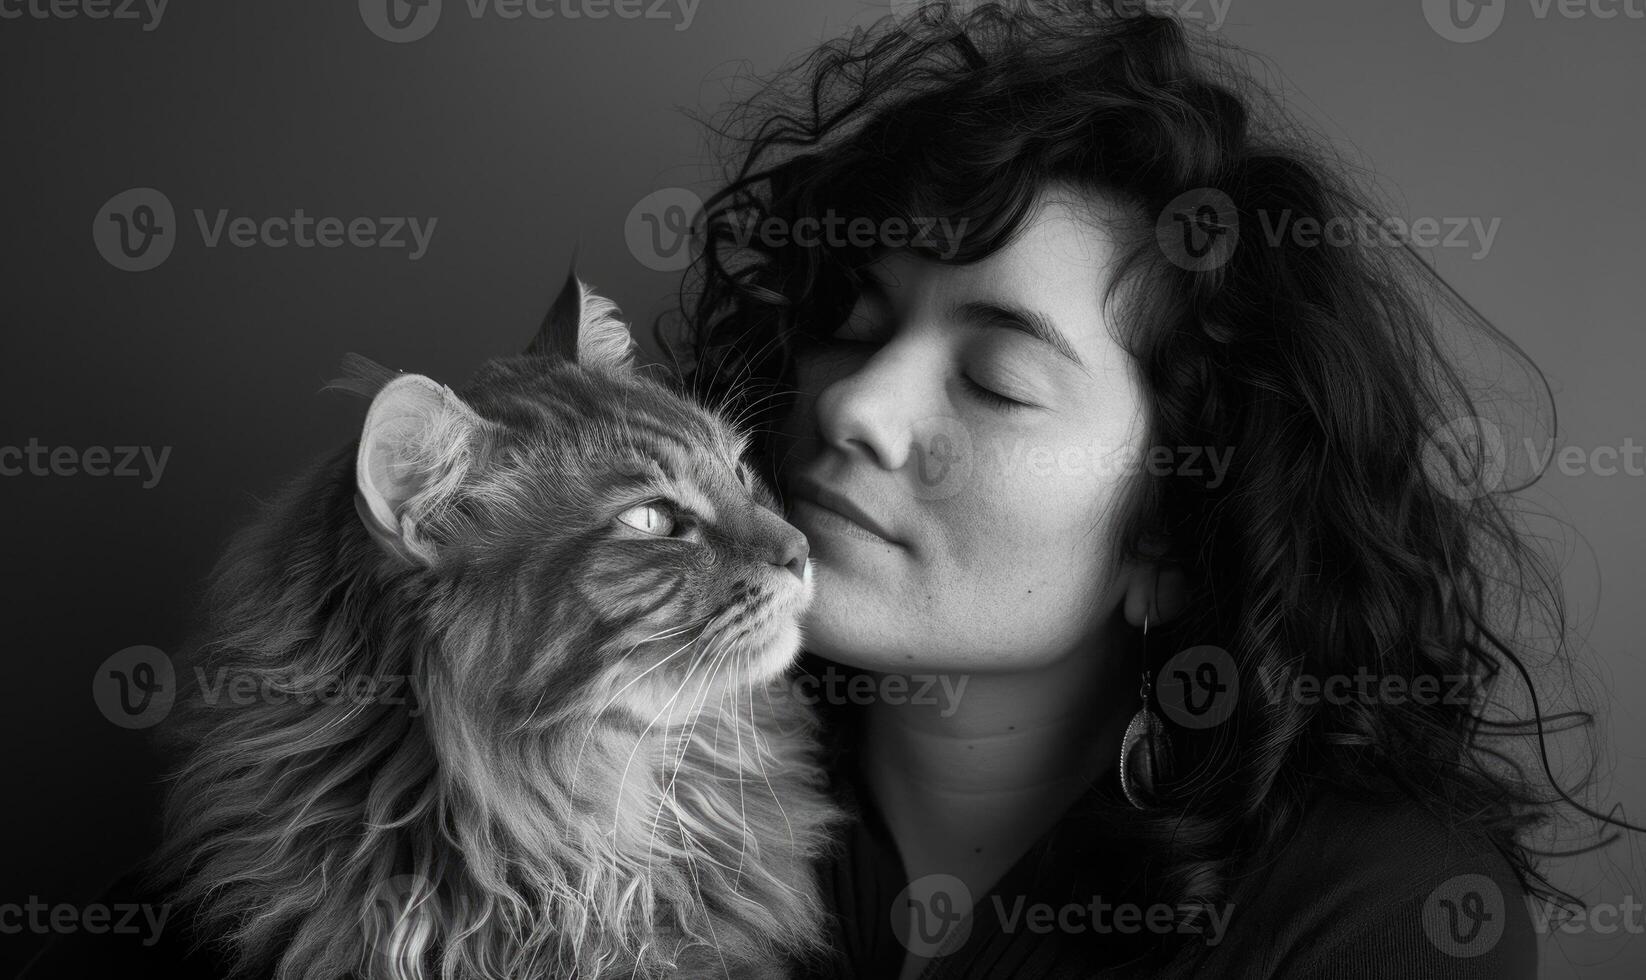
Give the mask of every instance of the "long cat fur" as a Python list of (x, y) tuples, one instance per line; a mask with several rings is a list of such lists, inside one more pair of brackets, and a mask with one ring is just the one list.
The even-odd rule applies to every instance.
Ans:
[[(698, 608), (668, 611), (632, 570), (605, 568), (575, 530), (574, 502), (635, 474), (591, 461), (630, 460), (687, 447), (699, 480), (720, 487), (722, 516), (749, 531), (775, 506), (758, 482), (727, 492), (744, 445), (726, 422), (631, 367), (627, 331), (609, 304), (573, 280), (528, 355), (491, 361), (452, 401), (418, 464), (431, 468), (430, 488), (407, 512), (427, 561), (392, 554), (363, 527), (354, 444), (339, 450), (293, 484), (235, 539), (215, 571), (176, 739), (189, 753), (168, 796), (166, 842), (155, 865), (205, 937), (246, 974), (292, 978), (777, 976), (788, 957), (813, 953), (824, 931), (812, 868), (834, 817), (815, 746), (813, 719), (776, 676), (798, 642), (794, 626), (768, 622), (732, 637), (730, 607), (753, 608), (764, 588), (742, 573), (750, 557), (734, 530), (656, 575), (657, 583), (688, 581)], [(685, 646), (688, 655), (637, 680), (622, 658)], [(225, 687), (247, 679), (265, 694), (229, 705)], [(352, 385), (375, 395), (395, 374), (368, 371)], [(345, 683), (379, 685), (366, 697), (336, 695)], [(739, 649), (757, 634), (777, 637), (770, 650)]]

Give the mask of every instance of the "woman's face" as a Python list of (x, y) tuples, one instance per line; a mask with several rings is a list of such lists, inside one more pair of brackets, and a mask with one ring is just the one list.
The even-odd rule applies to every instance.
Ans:
[(806, 649), (844, 664), (883, 672), (1029, 670), (1055, 661), (1089, 643), (1118, 598), (1109, 585), (1109, 532), (1143, 439), (1142, 401), (1129, 362), (1106, 321), (1101, 295), (1117, 255), (1112, 208), (1071, 191), (1048, 191), (1014, 243), (972, 266), (948, 266), (890, 252), (867, 271), (873, 279), (832, 341), (801, 352), (796, 366), (799, 395), (783, 426), (780, 476), (792, 506), (790, 518), (808, 537), (815, 564), (815, 598), (806, 617)]

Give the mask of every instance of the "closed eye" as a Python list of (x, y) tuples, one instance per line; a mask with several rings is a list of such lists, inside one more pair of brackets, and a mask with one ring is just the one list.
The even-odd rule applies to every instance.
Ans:
[(1027, 403), (1010, 398), (980, 384), (968, 375), (961, 375), (962, 380), (968, 391), (981, 400), (995, 407), (1006, 410), (1034, 407)]

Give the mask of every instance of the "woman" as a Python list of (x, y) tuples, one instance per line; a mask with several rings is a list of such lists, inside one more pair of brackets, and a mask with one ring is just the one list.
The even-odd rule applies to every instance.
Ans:
[(1234, 60), (1194, 46), (1178, 23), (1119, 3), (1061, 2), (943, 11), (825, 45), (743, 109), (728, 131), (746, 138), (732, 181), (706, 205), (703, 281), (690, 317), (700, 389), (743, 402), (767, 427), (773, 473), (814, 553), (818, 596), (806, 626), (813, 678), (848, 670), (865, 678), (831, 711), (838, 789), (860, 817), (830, 873), (840, 955), (813, 975), (914, 978), (1015, 976), (1534, 977), (1537, 955), (1525, 897), (1554, 898), (1527, 839), (1565, 790), (1515, 762), (1542, 746), (1542, 720), (1507, 717), (1499, 701), (1526, 693), (1520, 617), (1542, 608), (1559, 624), (1559, 600), (1510, 521), (1469, 385), (1444, 355), (1440, 313), (1471, 315), (1409, 250), (1380, 236), (1264, 234), (1286, 220), (1363, 229), (1372, 211), (1244, 82)]

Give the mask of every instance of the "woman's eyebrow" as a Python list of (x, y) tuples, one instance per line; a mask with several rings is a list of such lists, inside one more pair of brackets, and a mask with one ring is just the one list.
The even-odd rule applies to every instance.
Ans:
[(1048, 317), (1035, 310), (992, 302), (972, 301), (958, 305), (950, 313), (951, 318), (984, 326), (1002, 327), (1024, 333), (1047, 344), (1059, 354), (1084, 370), (1084, 364), (1063, 333), (1056, 328)]

